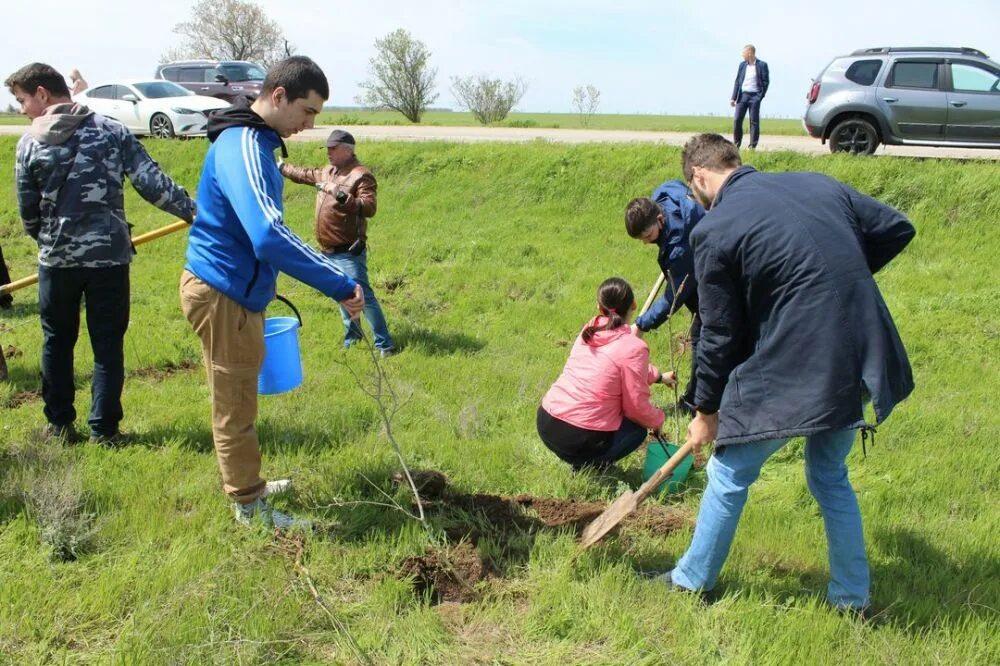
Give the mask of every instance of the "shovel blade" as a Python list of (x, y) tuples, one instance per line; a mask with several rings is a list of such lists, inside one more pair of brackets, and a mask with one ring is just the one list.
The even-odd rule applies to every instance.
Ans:
[(637, 490), (624, 493), (620, 496), (600, 515), (585, 528), (581, 537), (580, 549), (585, 549), (596, 543), (612, 530), (626, 517), (637, 509), (639, 504), (647, 498), (663, 481), (667, 479), (684, 458), (692, 452), (693, 448), (692, 443), (688, 441), (652, 476)]
[(634, 492), (628, 491), (619, 496), (607, 509), (590, 523), (582, 533), (580, 547), (585, 549), (596, 543), (612, 530), (627, 516), (636, 510), (638, 504)]

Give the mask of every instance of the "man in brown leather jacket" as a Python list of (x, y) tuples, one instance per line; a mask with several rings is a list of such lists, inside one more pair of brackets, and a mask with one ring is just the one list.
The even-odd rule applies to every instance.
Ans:
[[(334, 130), (327, 139), (328, 166), (315, 168), (299, 167), (284, 162), (279, 165), (281, 173), (292, 181), (302, 184), (314, 185), (317, 189), (315, 229), (317, 240), (323, 252), (343, 272), (362, 286), (365, 300), (364, 315), (373, 331), (375, 346), (384, 358), (393, 355), (396, 350), (381, 308), (369, 283), (367, 267), (367, 219), (374, 216), (377, 208), (376, 198), (377, 182), (369, 169), (359, 162), (355, 153), (355, 140), (351, 134), (342, 130)], [(341, 308), (346, 331), (344, 345), (348, 348), (360, 339), (362, 334), (358, 322), (351, 320), (347, 312)]]

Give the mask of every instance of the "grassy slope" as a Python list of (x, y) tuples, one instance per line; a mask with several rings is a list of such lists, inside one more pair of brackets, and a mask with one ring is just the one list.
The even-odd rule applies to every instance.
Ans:
[[(731, 117), (609, 114), (600, 114), (592, 117), (586, 125), (587, 129), (608, 130), (662, 131), (688, 132), (711, 131), (728, 135), (733, 130)], [(335, 110), (325, 112), (318, 118), (318, 124), (335, 125), (411, 125), (400, 113), (388, 111)], [(586, 127), (578, 114), (538, 113), (522, 113), (514, 112), (498, 126), (579, 129)], [(479, 126), (479, 122), (468, 112), (432, 112), (425, 113), (420, 124), (435, 126)], [(764, 117), (762, 121), (762, 133), (772, 135), (805, 135), (801, 123), (798, 119)], [(20, 115), (0, 114), (0, 125), (27, 124), (27, 119)]]
[[(574, 560), (575, 542), (568, 533), (544, 532), (524, 537), (520, 557), (499, 560), (509, 576), (473, 606), (439, 609), (425, 604), (391, 573), (402, 559), (427, 547), (420, 528), (379, 507), (322, 508), (337, 500), (380, 500), (361, 474), (392, 493), (388, 477), (395, 466), (371, 404), (338, 361), (365, 368), (364, 354), (340, 352), (340, 319), (328, 300), (286, 277), (280, 287), (303, 310), (304, 388), (260, 401), (265, 473), (295, 476), (298, 491), (278, 505), (336, 524), (330, 534), (309, 539), (303, 558), (332, 609), (377, 663), (771, 663), (997, 663), (1000, 580), (996, 387), (1000, 363), (1000, 302), (996, 264), (1000, 196), (993, 164), (759, 153), (752, 157), (759, 168), (824, 170), (908, 212), (919, 230), (916, 242), (878, 278), (911, 355), (919, 388), (880, 431), (867, 460), (852, 454), (852, 475), (865, 519), (877, 606), (886, 609), (882, 625), (863, 628), (824, 607), (825, 545), (821, 520), (803, 482), (800, 446), (794, 444), (768, 464), (754, 490), (721, 582), (729, 593), (710, 608), (635, 578), (632, 568), (666, 568), (683, 552), (691, 533), (608, 542)], [(397, 386), (411, 396), (395, 428), (414, 466), (441, 469), (463, 491), (609, 499), (620, 489), (595, 477), (573, 476), (539, 444), (532, 425), (537, 401), (563, 365), (565, 346), (591, 312), (594, 288), (607, 275), (622, 274), (644, 295), (655, 277), (654, 253), (623, 235), (620, 218), (625, 201), (678, 174), (678, 150), (659, 146), (583, 147), (376, 143), (360, 149), (380, 179), (380, 212), (372, 227), (370, 262), (376, 285), (402, 282), (394, 292), (379, 289), (392, 329), (407, 351), (386, 363)], [(116, 452), (83, 445), (64, 454), (81, 472), (88, 510), (96, 514), (97, 542), (76, 563), (51, 563), (32, 516), (16, 495), (0, 488), (0, 653), (17, 662), (115, 660), (132, 663), (354, 662), (350, 646), (312, 599), (268, 533), (237, 528), (221, 495), (209, 430), (207, 389), (200, 369), (164, 379), (134, 378), (126, 384), (124, 428), (139, 434), (143, 443)], [(176, 290), (185, 240), (177, 235), (142, 248), (133, 268), (133, 311), (125, 358), (130, 371), (198, 358), (196, 340), (179, 311)], [(11, 361), (10, 393), (38, 387), (39, 333), (33, 288), (18, 293), (0, 340), (25, 352)], [(32, 444), (29, 432), (43, 420), (38, 402), (0, 411), (0, 471), (9, 481), (21, 472), (11, 452)], [(0, 239), (15, 277), (33, 272), (32, 248), (18, 233), (13, 193), (0, 190)], [(149, 142), (150, 149), (170, 173), (193, 189), (204, 144)], [(290, 185), (285, 192), (291, 226), (310, 236), (313, 192)], [(79, 426), (86, 422), (90, 357), (85, 331), (77, 348)], [(137, 234), (170, 221), (129, 194), (128, 206)], [(295, 144), (291, 159), (320, 164), (321, 147)], [(0, 172), (11, 174), (14, 138), (1, 138)], [(696, 510), (702, 473), (677, 503)], [(667, 353), (663, 334), (651, 337), (655, 360)]]

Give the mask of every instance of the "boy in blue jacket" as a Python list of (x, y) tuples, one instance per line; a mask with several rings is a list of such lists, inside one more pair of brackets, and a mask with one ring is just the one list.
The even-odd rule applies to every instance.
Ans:
[(663, 183), (653, 191), (651, 198), (635, 198), (626, 206), (625, 225), (629, 236), (658, 247), (658, 265), (667, 279), (664, 294), (651, 305), (649, 309), (634, 321), (639, 336), (660, 326), (683, 305), (693, 316), (689, 334), (692, 348), (692, 365), (690, 378), (684, 393), (676, 408), (693, 415), (693, 401), (696, 388), (695, 352), (701, 329), (698, 313), (698, 297), (694, 271), (694, 259), (689, 240), (691, 231), (705, 213), (704, 209), (694, 200), (688, 187), (681, 180), (672, 180)]
[(277, 274), (282, 271), (335, 299), (355, 318), (365, 306), (361, 287), (285, 226), (282, 201), (283, 181), (273, 152), (279, 147), (287, 157), (283, 139), (312, 126), (330, 91), (323, 71), (310, 58), (295, 56), (274, 65), (265, 78), (260, 96), (251, 104), (245, 98), (209, 119), (208, 138), (212, 143), (205, 158), (197, 196), (198, 216), (190, 232), (185, 266), (179, 286), (183, 311), (201, 340), (212, 398), (213, 436), (225, 491), (234, 502), (237, 520), (246, 524), (257, 515), (267, 524), (282, 528), (307, 524), (269, 508), (264, 497), (289, 487), (287, 479), (267, 483), (260, 477), (261, 459), (255, 425), (257, 410), (257, 377), (264, 358), (264, 310), (275, 294)]

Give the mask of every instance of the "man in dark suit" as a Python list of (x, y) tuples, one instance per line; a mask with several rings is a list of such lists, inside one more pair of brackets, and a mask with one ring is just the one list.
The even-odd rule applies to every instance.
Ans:
[(739, 65), (730, 103), (736, 109), (734, 118), (733, 139), (735, 145), (740, 148), (743, 136), (743, 122), (748, 110), (750, 115), (750, 148), (755, 149), (759, 139), (759, 128), (760, 106), (769, 86), (769, 71), (767, 63), (756, 58), (755, 48), (751, 43), (743, 47), (743, 60)]

